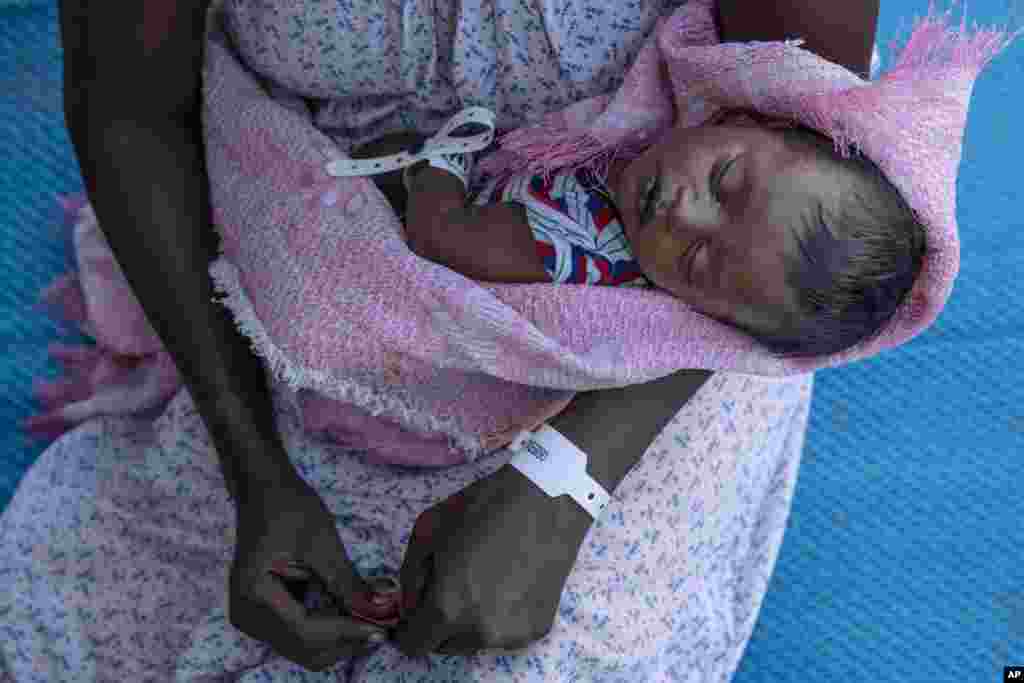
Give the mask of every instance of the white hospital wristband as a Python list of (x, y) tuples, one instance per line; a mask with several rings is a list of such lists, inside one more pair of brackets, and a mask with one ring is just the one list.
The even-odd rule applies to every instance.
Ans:
[(612, 498), (604, 488), (586, 472), (588, 456), (559, 432), (545, 423), (534, 430), (521, 432), (508, 447), (517, 452), (508, 463), (517, 469), (553, 498), (567, 493), (596, 520)]

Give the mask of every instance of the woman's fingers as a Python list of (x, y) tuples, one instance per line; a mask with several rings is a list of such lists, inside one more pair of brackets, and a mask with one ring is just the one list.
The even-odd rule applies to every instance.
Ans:
[(317, 614), (311, 614), (302, 604), (298, 602), (286, 588), (282, 579), (268, 573), (265, 580), (256, 587), (257, 594), (264, 604), (276, 614), (289, 630), (307, 646), (316, 649), (332, 646), (342, 640), (365, 643), (372, 634), (379, 633), (386, 634), (382, 628), (344, 616)]
[(412, 657), (425, 655), (436, 650), (440, 645), (453, 637), (454, 624), (450, 615), (443, 613), (432, 598), (433, 586), (428, 586), (422, 603), (395, 632), (395, 643), (399, 650), (407, 656)]
[(308, 568), (290, 561), (285, 558), (274, 559), (270, 564), (270, 572), (283, 578), (294, 580), (308, 579), (312, 574)]
[(478, 636), (474, 635), (456, 635), (439, 644), (434, 651), (438, 654), (448, 655), (469, 656), (477, 654), (484, 650), (484, 645)]
[(451, 532), (448, 520), (460, 518), (465, 512), (467, 502), (461, 491), (423, 511), (418, 517), (413, 528), (400, 573), (400, 580), (402, 600), (401, 605), (403, 615), (415, 609), (425, 588), (434, 582), (434, 568), (432, 555), (435, 546), (440, 540), (445, 531)]
[(435, 538), (440, 526), (440, 517), (437, 507), (432, 507), (424, 511), (416, 520), (400, 571), (400, 583), (402, 587), (402, 596), (401, 608), (403, 616), (414, 609), (419, 601), (420, 594), (427, 582), (429, 571), (432, 579), (432, 563), (430, 559)]
[(332, 614), (311, 614), (304, 617), (297, 625), (297, 633), (302, 641), (312, 647), (327, 649), (333, 647), (340, 648), (365, 645), (369, 642), (370, 638), (378, 634), (383, 638), (387, 639), (387, 632), (384, 628), (353, 618)]
[(254, 598), (259, 601), (266, 607), (273, 611), (277, 617), (291, 628), (292, 624), (298, 624), (304, 619), (306, 612), (305, 607), (294, 598), (290, 592), (286, 589), (282, 578), (272, 573), (268, 573), (262, 581), (255, 587)]

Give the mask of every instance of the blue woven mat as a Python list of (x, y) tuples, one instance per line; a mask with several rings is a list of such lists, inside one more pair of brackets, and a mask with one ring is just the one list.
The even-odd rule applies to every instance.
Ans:
[[(1024, 468), (1024, 373), (1021, 369), (1024, 284), (1024, 228), (1021, 224), (1020, 161), (1024, 156), (1024, 136), (1012, 128), (1023, 103), (1024, 39), (998, 58), (976, 85), (960, 172), (959, 215), (963, 249), (962, 268), (953, 296), (937, 324), (919, 339), (876, 360), (818, 374), (812, 416), (790, 522), (768, 594), (735, 682), (805, 683), (823, 681), (988, 683), (1001, 680), (1003, 665), (1024, 662), (1024, 582), (1021, 479)], [(30, 396), (30, 380), (44, 372), (56, 378), (60, 368), (48, 361), (43, 348), (50, 341), (78, 343), (85, 340), (29, 306), (39, 290), (71, 265), (69, 246), (53, 236), (55, 194), (81, 191), (83, 186), (64, 126), (61, 99), (61, 59), (56, 2), (0, 1), (0, 220), (0, 341), (7, 352), (0, 357), (0, 382), (7, 400), (0, 403), (0, 509), (7, 504), (21, 476), (43, 449), (26, 443), (15, 424), (36, 411)], [(878, 38), (884, 70), (889, 67), (888, 41), (908, 36), (912, 18), (928, 13), (926, 0), (883, 2)], [(968, 17), (984, 25), (1006, 23), (1007, 5), (993, 0), (973, 0)]]
[(71, 244), (56, 233), (60, 212), (54, 194), (83, 191), (83, 185), (64, 125), (62, 91), (62, 61), (56, 3), (25, 2), (0, 2), (0, 245), (0, 349), (0, 386), (5, 400), (0, 400), (0, 507), (6, 506), (22, 474), (43, 449), (28, 443), (16, 424), (38, 410), (31, 397), (31, 381), (43, 374), (59, 377), (60, 366), (48, 360), (45, 349), (49, 342), (83, 343), (83, 339), (68, 327), (31, 307), (40, 289), (73, 266)]

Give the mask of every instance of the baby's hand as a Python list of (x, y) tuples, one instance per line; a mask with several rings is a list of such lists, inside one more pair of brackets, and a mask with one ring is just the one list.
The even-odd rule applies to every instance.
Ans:
[[(409, 191), (417, 191), (440, 192), (445, 194), (458, 193), (460, 202), (464, 201), (465, 189), (460, 179), (452, 172), (429, 164), (427, 160), (422, 160), (412, 165), (408, 170)], [(457, 181), (453, 185), (452, 180)]]
[(411, 131), (388, 134), (375, 139), (356, 148), (350, 155), (352, 159), (362, 159), (396, 154), (419, 145), (426, 141), (430, 137)]
[[(420, 144), (430, 138), (413, 132), (403, 132), (383, 136), (361, 146), (352, 152), (351, 157), (355, 159), (360, 159), (391, 155), (399, 153)], [(385, 173), (371, 176), (371, 178), (400, 217), (405, 215), (407, 207), (407, 194), (402, 179), (403, 168)]]

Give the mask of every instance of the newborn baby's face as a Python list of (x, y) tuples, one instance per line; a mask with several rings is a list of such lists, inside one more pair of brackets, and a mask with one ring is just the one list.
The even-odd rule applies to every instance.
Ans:
[(835, 183), (809, 161), (804, 161), (785, 146), (780, 134), (741, 116), (725, 120), (722, 124), (673, 129), (632, 163), (617, 165), (609, 176), (609, 185), (624, 222), (624, 231), (643, 272), (657, 285), (709, 316), (726, 321), (743, 321), (758, 328), (775, 323), (780, 306), (788, 306), (782, 257), (785, 249), (797, 254), (798, 247), (788, 227), (796, 223), (799, 214), (810, 210), (810, 195), (833, 198)]

